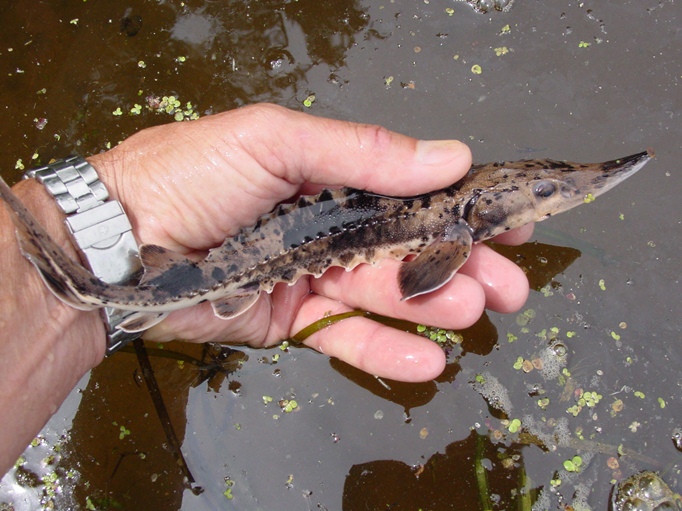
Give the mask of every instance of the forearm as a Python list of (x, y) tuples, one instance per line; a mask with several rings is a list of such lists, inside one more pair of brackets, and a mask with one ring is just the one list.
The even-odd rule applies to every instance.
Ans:
[[(0, 372), (2, 379), (0, 386), (0, 413), (4, 417), (0, 424), (0, 474), (4, 474), (35, 435), (57, 409), (82, 375), (102, 360), (105, 347), (104, 326), (98, 311), (84, 312), (64, 305), (50, 293), (31, 264), (21, 255), (15, 235), (14, 226), (5, 208), (0, 208), (0, 279), (2, 290), (0, 297)], [(13, 190), (54, 238), (75, 258), (76, 253), (68, 238), (62, 216), (53, 200), (41, 185), (32, 180), (20, 183)]]

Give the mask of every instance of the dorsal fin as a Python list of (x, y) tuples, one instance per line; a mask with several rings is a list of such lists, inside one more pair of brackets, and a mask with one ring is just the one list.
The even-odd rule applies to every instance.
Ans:
[(206, 262), (211, 262), (222, 266), (231, 267), (237, 272), (242, 272), (249, 268), (255, 267), (258, 263), (262, 262), (262, 251), (254, 246), (254, 243), (248, 243), (249, 235), (245, 232), (231, 238), (227, 238), (221, 246), (211, 249), (206, 259)]
[(149, 244), (142, 244), (139, 249), (139, 256), (144, 269), (144, 274), (140, 281), (140, 285), (150, 284), (150, 282), (159, 277), (173, 268), (191, 266), (196, 266), (196, 264), (181, 254), (157, 245)]

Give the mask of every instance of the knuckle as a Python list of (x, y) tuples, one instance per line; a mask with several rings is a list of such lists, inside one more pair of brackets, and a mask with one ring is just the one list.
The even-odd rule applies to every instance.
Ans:
[(246, 125), (257, 131), (259, 131), (273, 124), (277, 124), (286, 119), (287, 110), (283, 107), (274, 104), (266, 103), (259, 103), (245, 106), (235, 110), (229, 111), (232, 123), (235, 119), (239, 119)]
[(357, 125), (356, 134), (360, 149), (370, 152), (375, 152), (380, 153), (390, 148), (393, 142), (393, 133), (389, 130), (381, 126), (365, 124)]

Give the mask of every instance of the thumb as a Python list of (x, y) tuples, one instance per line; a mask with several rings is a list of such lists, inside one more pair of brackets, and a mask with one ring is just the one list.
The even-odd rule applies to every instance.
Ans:
[[(423, 141), (394, 132), (379, 126), (321, 118), (271, 105), (257, 105), (241, 109), (241, 113), (248, 116), (250, 130), (254, 136), (240, 138), (246, 149), (270, 172), (291, 183), (301, 184), (306, 182), (331, 186), (348, 186), (390, 195), (407, 195), (423, 193), (448, 186), (462, 178), (471, 167), (471, 152), (465, 144), (455, 140)], [(263, 133), (270, 133), (267, 145), (263, 144)]]

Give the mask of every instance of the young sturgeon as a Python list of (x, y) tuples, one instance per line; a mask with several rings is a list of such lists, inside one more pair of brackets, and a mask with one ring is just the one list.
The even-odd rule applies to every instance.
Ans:
[(463, 179), (442, 190), (407, 198), (385, 196), (355, 189), (325, 190), (315, 196), (302, 196), (294, 204), (282, 205), (210, 252), (205, 261), (193, 262), (182, 255), (156, 245), (141, 245), (139, 254), (145, 272), (138, 285), (120, 285), (105, 283), (74, 261), (57, 245), (0, 178), (0, 194), (12, 216), (23, 255), (38, 269), (44, 282), (57, 297), (73, 307), (85, 310), (106, 307), (137, 311), (118, 327), (130, 332), (142, 331), (156, 324), (171, 311), (210, 301), (216, 316), (226, 319), (235, 317), (249, 309), (256, 301), (261, 291), (270, 292), (278, 282), (292, 284), (305, 275), (321, 276), (329, 267), (338, 266), (350, 270), (362, 263), (374, 263), (385, 258), (402, 259), (408, 255), (417, 255), (415, 259), (401, 263), (398, 278), (403, 301), (433, 291), (448, 282), (468, 258), (473, 244), (530, 222), (537, 222), (572, 208), (606, 192), (642, 168), (653, 156), (648, 151), (620, 159), (596, 164), (583, 164), (544, 159), (474, 165)]

